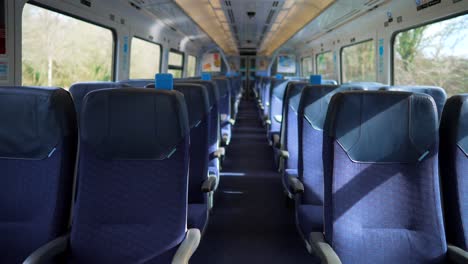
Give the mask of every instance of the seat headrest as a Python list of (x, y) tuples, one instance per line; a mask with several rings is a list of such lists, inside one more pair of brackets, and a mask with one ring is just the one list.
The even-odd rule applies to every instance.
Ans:
[(175, 91), (164, 91), (152, 89), (143, 89), (124, 88), (120, 89), (108, 89), (94, 91), (86, 95), (83, 104), (82, 116), (80, 121), (81, 143), (93, 149), (101, 159), (157, 160), (167, 158), (174, 152), (174, 148), (182, 141), (189, 131), (186, 105), (182, 93)]
[(343, 87), (346, 87), (348, 91), (349, 90), (379, 90), (384, 89), (389, 86), (384, 84), (375, 82), (351, 82), (340, 85)]
[(272, 96), (273, 96), (281, 100), (283, 100), (283, 98), (285, 94), (286, 89), (289, 83), (293, 82), (291, 81), (285, 81), (281, 83), (280, 83), (274, 87), (273, 86), (272, 92)]
[(218, 102), (220, 98), (218, 89), (217, 88), (216, 83), (212, 81), (192, 80), (184, 80), (176, 79), (178, 80), (174, 80), (174, 84), (179, 83), (188, 83), (204, 85), (207, 89), (209, 98), (210, 108), (214, 106)]
[(309, 82), (290, 82), (287, 87), (286, 96), (285, 100), (288, 100), (287, 104), (297, 112), (299, 106), (301, 95), (303, 88), (310, 84)]
[(76, 118), (72, 99), (69, 93), (63, 89), (59, 88), (33, 87), (0, 87), (0, 158), (33, 159), (37, 160), (47, 158), (55, 149), (63, 137), (76, 135)]
[(314, 129), (319, 130), (323, 130), (323, 127), (328, 107), (330, 101), (332, 96), (337, 92), (339, 86), (335, 85), (309, 85), (303, 88), (300, 102), (299, 111), (299, 115), (303, 116), (311, 125)]
[[(208, 93), (206, 87), (199, 84), (179, 83), (174, 85), (173, 89), (183, 94), (187, 107), (189, 122), (189, 127), (192, 128), (198, 125), (201, 120), (209, 113), (209, 104)], [(145, 88), (155, 88), (155, 84), (151, 84)]]
[(417, 93), (421, 93), (426, 94), (432, 96), (436, 104), (439, 118), (440, 118), (445, 102), (447, 98), (447, 95), (444, 89), (439, 87), (429, 86), (390, 86), (392, 87), (382, 88), (382, 90), (397, 91), (403, 91)]
[(126, 80), (118, 82), (122, 87), (127, 87), (144, 88), (150, 84), (154, 84), (155, 80), (153, 79), (128, 79), (130, 80)]
[(83, 82), (81, 83), (76, 83), (72, 85), (69, 89), (74, 101), (76, 111), (78, 116), (81, 114), (82, 103), (85, 96), (87, 94), (92, 91), (109, 88), (115, 88), (120, 86), (119, 84), (112, 82)]
[(336, 93), (330, 102), (324, 132), (340, 144), (352, 160), (358, 162), (389, 163), (417, 163), (426, 157), (429, 153), (429, 149), (437, 143), (438, 122), (436, 106), (431, 96), (424, 94), (404, 92), (360, 91), (350, 91)]
[(462, 94), (453, 96), (447, 100), (444, 108), (443, 113), (440, 130), (444, 133), (444, 141), (453, 142), (450, 144), (456, 144), (468, 157), (468, 94)]

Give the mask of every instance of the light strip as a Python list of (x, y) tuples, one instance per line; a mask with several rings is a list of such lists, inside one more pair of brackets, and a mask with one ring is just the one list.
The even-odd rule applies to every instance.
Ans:
[(231, 55), (238, 54), (237, 46), (227, 21), (228, 21), (221, 5), (220, 0), (175, 0), (176, 4), (189, 16), (197, 23), (199, 27), (207, 33), (213, 40), (226, 54)]
[(263, 55), (270, 56), (287, 41), (297, 33), (301, 29), (320, 14), (332, 4), (336, 1), (334, 0), (286, 0), (278, 14), (272, 27), (260, 46), (260, 54)]

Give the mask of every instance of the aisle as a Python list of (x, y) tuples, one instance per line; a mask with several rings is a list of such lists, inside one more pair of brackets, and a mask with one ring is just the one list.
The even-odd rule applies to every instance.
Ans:
[(295, 228), (293, 209), (286, 209), (282, 188), (280, 175), (275, 170), (271, 148), (266, 139), (265, 132), (258, 117), (257, 110), (254, 102), (243, 100), (240, 105), (239, 112), (231, 143), (228, 149), (219, 188), (215, 198), (215, 207), (210, 219), (208, 228), (197, 251), (192, 259), (191, 263), (234, 263), (238, 264), (259, 263), (315, 263), (314, 258), (308, 254)]

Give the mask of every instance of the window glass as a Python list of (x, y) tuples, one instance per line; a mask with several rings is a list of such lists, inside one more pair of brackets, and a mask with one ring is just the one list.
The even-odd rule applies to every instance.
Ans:
[(312, 70), (313, 61), (312, 57), (306, 57), (302, 59), (302, 76), (304, 77), (308, 77), (313, 74), (313, 68)]
[(375, 46), (373, 40), (367, 41), (343, 48), (341, 53), (342, 63), (342, 75), (343, 79), (342, 82), (377, 81), (376, 71), (375, 52)]
[(197, 58), (194, 56), (189, 55), (188, 57), (187, 68), (187, 77), (192, 77), (196, 76), (196, 70), (197, 62)]
[(170, 52), (169, 55), (169, 65), (174, 66), (182, 67), (183, 65), (183, 55), (179, 53), (174, 52)]
[(108, 29), (30, 4), (26, 4), (23, 11), (22, 20), (22, 85), (49, 86), (58, 86), (66, 89), (75, 82), (90, 81), (112, 81), (113, 63), (114, 39), (113, 32)]
[(398, 85), (426, 85), (439, 86), (445, 89), (449, 96), (456, 94), (468, 92), (468, 87), (467, 83), (468, 77), (468, 44), (468, 15), (464, 15), (458, 17), (404, 31), (397, 34), (393, 45), (394, 51), (393, 61), (394, 65), (393, 76), (394, 74), (394, 83)]
[(333, 57), (333, 53), (331, 52), (326, 52), (324, 53), (318, 54), (316, 57), (316, 62), (317, 74), (318, 74), (322, 75), (322, 79), (327, 79), (336, 80), (335, 75), (335, 70)]
[(160, 73), (161, 51), (161, 46), (157, 44), (134, 37), (132, 39), (130, 55), (130, 79), (153, 79), (156, 73)]
[(184, 57), (183, 53), (174, 51), (170, 51), (169, 54), (168, 69), (168, 73), (172, 74), (174, 78), (182, 78), (183, 76), (184, 61)]

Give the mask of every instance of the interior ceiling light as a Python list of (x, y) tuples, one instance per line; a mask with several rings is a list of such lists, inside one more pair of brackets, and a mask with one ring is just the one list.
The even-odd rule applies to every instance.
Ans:
[(334, 0), (286, 0), (278, 13), (273, 25), (267, 35), (264, 39), (260, 47), (260, 54), (268, 56), (272, 55), (274, 51), (280, 47), (306, 25), (320, 14), (332, 4), (336, 1)]
[(175, 0), (178, 6), (184, 10), (186, 14), (192, 18), (199, 27), (203, 29), (224, 52), (229, 55), (234, 55), (239, 54), (235, 40), (227, 23), (227, 19), (221, 5), (220, 0)]

